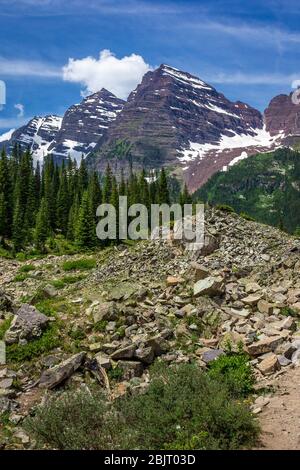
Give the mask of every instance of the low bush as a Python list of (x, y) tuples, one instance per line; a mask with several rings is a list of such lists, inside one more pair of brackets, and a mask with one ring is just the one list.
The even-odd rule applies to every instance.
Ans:
[(21, 363), (25, 361), (31, 361), (34, 357), (38, 357), (45, 353), (46, 353), (61, 345), (60, 344), (59, 333), (59, 329), (57, 324), (51, 324), (42, 335), (41, 337), (35, 340), (29, 341), (26, 345), (13, 344), (7, 346), (6, 351), (7, 362), (14, 362)]
[(63, 263), (62, 267), (64, 271), (73, 271), (77, 270), (81, 271), (88, 270), (92, 269), (96, 267), (96, 262), (94, 259), (88, 258), (82, 258), (80, 259), (67, 261)]
[(226, 384), (231, 395), (236, 398), (248, 396), (253, 391), (253, 387), (255, 380), (248, 356), (242, 353), (238, 354), (231, 353), (233, 354), (224, 355), (220, 356), (215, 360), (211, 362), (209, 371), (208, 373), (210, 377), (218, 381)]
[(229, 213), (234, 213), (235, 211), (235, 209), (229, 205), (225, 204), (218, 204), (214, 207), (218, 210), (223, 211)]
[(59, 289), (63, 288), (67, 285), (73, 284), (83, 279), (84, 279), (85, 276), (83, 275), (79, 275), (77, 276), (64, 276), (63, 278), (55, 280), (54, 279), (51, 283), (55, 288)]
[(151, 449), (155, 450), (170, 449), (238, 449), (250, 447), (256, 442), (259, 430), (256, 421), (243, 401), (234, 399), (226, 384), (218, 381), (192, 364), (169, 367), (160, 364), (152, 368), (150, 384), (146, 391), (142, 394), (125, 395), (112, 402), (107, 401), (105, 396), (98, 391), (89, 393), (83, 390), (75, 392), (71, 391), (54, 396), (44, 406), (39, 407), (35, 415), (25, 421), (25, 428), (37, 441), (37, 446), (59, 449)]

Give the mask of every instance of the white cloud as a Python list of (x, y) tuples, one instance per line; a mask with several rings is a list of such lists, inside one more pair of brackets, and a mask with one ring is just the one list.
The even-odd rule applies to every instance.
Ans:
[(14, 108), (18, 110), (18, 114), (17, 117), (20, 118), (24, 116), (24, 105), (20, 103), (14, 105)]
[(119, 59), (109, 50), (105, 49), (100, 52), (98, 59), (90, 56), (80, 59), (74, 59), (70, 58), (67, 64), (63, 68), (63, 77), (65, 81), (83, 84), (86, 92), (91, 93), (99, 91), (103, 87), (109, 90), (119, 97), (123, 98), (127, 98), (128, 94), (134, 89), (141, 80), (144, 74), (152, 68), (148, 65), (140, 55), (132, 54)]
[(53, 66), (49, 64), (37, 61), (31, 61), (15, 59), (7, 59), (0, 56), (0, 66), (1, 76), (5, 77), (6, 76), (28, 76), (44, 78), (62, 78), (62, 73), (60, 68)]

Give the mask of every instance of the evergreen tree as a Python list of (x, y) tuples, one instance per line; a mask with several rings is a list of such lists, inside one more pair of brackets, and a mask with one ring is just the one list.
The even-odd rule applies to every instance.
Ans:
[(103, 202), (105, 203), (109, 203), (110, 201), (112, 189), (112, 173), (111, 169), (109, 165), (107, 165), (107, 166), (104, 179), (103, 190)]
[(94, 247), (96, 243), (96, 228), (92, 205), (89, 195), (88, 191), (85, 191), (83, 194), (82, 200), (79, 211), (77, 224), (76, 229), (76, 235), (75, 240), (77, 245), (82, 249), (86, 249)]
[(158, 187), (158, 203), (161, 204), (163, 203), (170, 204), (170, 200), (168, 187), (168, 183), (166, 173), (164, 168), (162, 168), (160, 173)]
[(12, 185), (7, 156), (4, 148), (1, 153), (0, 162), (0, 191), (1, 197), (0, 220), (0, 237), (11, 237), (11, 229), (13, 210)]
[(60, 180), (59, 189), (57, 194), (56, 213), (56, 227), (60, 230), (63, 235), (66, 235), (68, 230), (68, 223), (69, 209), (70, 211), (69, 204), (68, 181), (65, 166), (63, 161), (60, 176)]
[(49, 222), (47, 202), (45, 198), (41, 199), (41, 204), (37, 215), (35, 231), (35, 243), (37, 248), (41, 251), (45, 251), (45, 243), (50, 233), (50, 226)]

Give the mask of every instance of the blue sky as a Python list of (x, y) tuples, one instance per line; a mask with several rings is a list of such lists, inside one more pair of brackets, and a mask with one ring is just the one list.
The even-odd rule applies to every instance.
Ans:
[[(0, 112), (0, 132), (17, 127), (34, 115), (43, 115), (49, 113), (62, 114), (68, 106), (81, 100), (81, 95), (93, 91), (98, 87), (106, 86), (124, 97), (146, 70), (165, 63), (195, 74), (213, 85), (231, 99), (244, 101), (262, 110), (266, 107), (270, 99), (278, 93), (290, 93), (293, 80), (300, 79), (300, 0), (202, 0), (168, 1), (154, 0), (0, 0), (0, 79), (5, 81), (7, 88), (7, 103)], [(100, 60), (99, 55), (102, 50), (110, 50), (103, 53)]]

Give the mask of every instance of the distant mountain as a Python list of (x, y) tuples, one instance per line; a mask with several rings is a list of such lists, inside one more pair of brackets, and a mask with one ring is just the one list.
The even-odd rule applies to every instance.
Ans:
[(300, 153), (287, 148), (283, 148), (272, 152), (256, 155), (239, 162), (225, 171), (214, 174), (194, 195), (195, 199), (199, 199), (213, 205), (220, 204), (230, 205), (239, 213), (246, 213), (261, 222), (280, 227), (292, 233), (300, 226)]
[(82, 156), (86, 156), (93, 151), (97, 143), (104, 133), (115, 119), (122, 109), (124, 105), (124, 101), (118, 98), (104, 88), (102, 90), (87, 97), (79, 104), (74, 105), (69, 108), (64, 115), (60, 129), (55, 138), (49, 147), (49, 152), (58, 160), (64, 159), (69, 155), (79, 161)]
[(227, 148), (242, 147), (254, 143), (258, 145), (264, 136), (262, 113), (241, 102), (232, 102), (214, 88), (196, 77), (166, 65), (161, 65), (158, 69), (147, 73), (140, 84), (130, 95), (122, 111), (99, 142), (93, 155), (90, 159), (99, 170), (103, 170), (108, 161), (117, 170), (128, 166), (132, 163), (136, 167), (146, 166), (150, 168), (168, 165), (175, 167), (188, 183), (191, 189), (195, 189), (213, 173), (227, 164), (236, 156), (224, 152), (214, 161), (218, 152)]
[(24, 149), (29, 147), (32, 151), (35, 160), (42, 160), (46, 155), (51, 153), (59, 162), (69, 156), (78, 160), (92, 151), (100, 138), (123, 107), (124, 101), (116, 97), (107, 90), (103, 89), (102, 90), (83, 99), (82, 103), (71, 106), (66, 112), (63, 117), (54, 116), (36, 117), (29, 121), (28, 123), (12, 133), (7, 135), (8, 140), (2, 139), (1, 146), (6, 146), (10, 152), (16, 142)]
[(48, 153), (50, 144), (52, 143), (58, 132), (61, 126), (62, 118), (54, 115), (50, 115), (43, 117), (35, 117), (32, 119), (25, 125), (11, 133), (8, 133), (9, 140), (4, 140), (1, 142), (1, 146), (5, 146), (8, 150), (9, 153), (17, 142), (24, 150), (30, 148), (32, 151), (34, 159), (38, 160), (42, 160), (44, 156)]
[(172, 174), (182, 181), (186, 181), (191, 192), (198, 189), (215, 173), (259, 152), (268, 152), (284, 146), (294, 145), (300, 138), (300, 105), (295, 105), (289, 95), (280, 95), (272, 99), (263, 116), (259, 111), (240, 101), (232, 102), (210, 85), (193, 75), (163, 64), (155, 70), (146, 73), (141, 82), (125, 102), (104, 89), (87, 97), (79, 104), (71, 106), (61, 118), (57, 116), (36, 117), (26, 125), (7, 136), (0, 137), (0, 147), (5, 146), (10, 150), (16, 141), (24, 148), (28, 146), (32, 149), (34, 158), (42, 160), (45, 155), (51, 153), (59, 163), (69, 156), (78, 160), (85, 157), (89, 166), (103, 172), (109, 163), (117, 174), (123, 171), (128, 173), (131, 167), (138, 169), (144, 168), (152, 170), (166, 165)]

